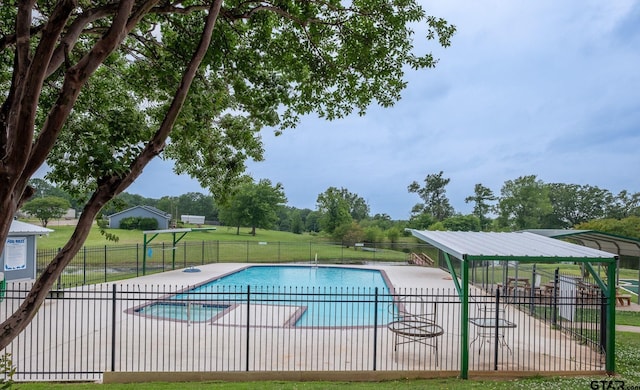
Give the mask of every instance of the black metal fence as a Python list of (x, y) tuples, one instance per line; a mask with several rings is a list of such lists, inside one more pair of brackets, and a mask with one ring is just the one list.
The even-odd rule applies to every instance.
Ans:
[[(192, 371), (222, 372), (373, 371), (459, 372), (464, 354), (460, 336), (468, 331), (468, 366), (470, 372), (491, 370), (540, 372), (577, 371), (604, 371), (601, 312), (608, 303), (596, 298), (550, 300), (526, 295), (501, 296), (499, 290), (492, 294), (473, 288), (470, 297), (470, 324), (460, 324), (460, 300), (455, 290), (397, 289), (391, 292), (374, 289), (351, 289), (229, 286), (213, 290), (196, 291), (186, 286), (131, 284), (98, 284), (53, 290), (32, 322), (4, 352), (11, 353), (17, 372), (14, 378), (21, 381), (44, 380), (100, 380), (104, 372), (169, 372)], [(11, 283), (1, 304), (0, 320), (4, 320), (22, 301), (31, 285)], [(546, 318), (556, 316), (555, 322)]]
[[(389, 262), (398, 263), (407, 262), (411, 252), (430, 251), (428, 246), (419, 244), (397, 243), (367, 243), (360, 246), (347, 247), (339, 243), (315, 243), (236, 241), (186, 241), (178, 243), (175, 247), (170, 243), (161, 242), (149, 244), (144, 254), (143, 244), (90, 247), (83, 247), (66, 268), (59, 282), (59, 286), (66, 284), (76, 284), (80, 285), (107, 282), (175, 269), (214, 263), (235, 262), (258, 263), (317, 262), (322, 264), (335, 263), (372, 263)], [(59, 250), (53, 249), (37, 249), (37, 270), (38, 276)]]

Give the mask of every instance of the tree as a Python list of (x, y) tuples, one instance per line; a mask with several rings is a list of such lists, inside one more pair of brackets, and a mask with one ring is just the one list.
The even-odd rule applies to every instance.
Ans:
[(318, 195), (317, 200), (317, 207), (321, 216), (319, 221), (321, 229), (332, 235), (338, 226), (350, 224), (353, 219), (350, 212), (350, 206), (349, 201), (345, 198), (343, 189), (339, 190), (335, 187), (330, 187), (325, 192)]
[(262, 159), (262, 146), (258, 131), (272, 125), (278, 133), (296, 125), (301, 117), (314, 111), (327, 120), (342, 117), (355, 110), (362, 115), (372, 102), (388, 107), (398, 100), (405, 85), (404, 70), (434, 67), (435, 61), (431, 54), (417, 55), (413, 52), (412, 24), (424, 23), (428, 39), (436, 39), (445, 47), (456, 29), (441, 19), (429, 16), (413, 0), (391, 3), (381, 0), (359, 3), (314, 2), (286, 3), (199, 1), (116, 0), (31, 2), (5, 2), (0, 12), (0, 86), (3, 98), (0, 110), (0, 252), (4, 246), (13, 215), (35, 192), (27, 183), (45, 162), (52, 168), (46, 177), (84, 204), (77, 226), (67, 244), (57, 253), (16, 312), (0, 325), (0, 351), (27, 326), (60, 274), (82, 246), (99, 211), (110, 200), (125, 190), (139, 175), (150, 160), (161, 154), (175, 160), (175, 172), (192, 175), (219, 200), (239, 178), (247, 158)]
[[(552, 220), (546, 227), (568, 228), (587, 221), (604, 217), (606, 208), (611, 202), (612, 196), (609, 191), (588, 185), (583, 186), (574, 184), (554, 183), (547, 184), (549, 192), (549, 197), (553, 210), (553, 215)], [(555, 226), (553, 220), (557, 221)]]
[(456, 215), (446, 219), (441, 222), (444, 228), (449, 231), (481, 231), (481, 224), (479, 218), (475, 215)]
[(365, 234), (363, 230), (360, 226), (356, 221), (352, 221), (340, 225), (335, 229), (332, 235), (334, 239), (341, 242), (344, 246), (349, 247), (353, 246), (357, 243), (363, 241)]
[(488, 228), (491, 222), (491, 221), (486, 215), (492, 210), (493, 206), (487, 202), (492, 202), (497, 200), (497, 197), (494, 195), (492, 190), (484, 186), (480, 182), (474, 186), (474, 195), (465, 198), (465, 203), (474, 202), (473, 214), (477, 217), (480, 223), (480, 229), (484, 231)]
[(320, 223), (321, 216), (320, 212), (316, 211), (312, 211), (307, 214), (307, 215), (305, 219), (305, 230), (309, 232), (313, 232), (316, 233), (321, 231)]
[(43, 227), (46, 227), (49, 221), (53, 219), (59, 219), (64, 215), (71, 206), (67, 200), (59, 197), (44, 197), (42, 198), (36, 198), (26, 203), (22, 208), (22, 210), (39, 219)]
[(183, 215), (194, 215), (205, 216), (205, 220), (215, 220), (217, 217), (217, 209), (214, 203), (212, 195), (205, 195), (199, 192), (189, 192), (178, 197), (176, 205), (178, 212), (177, 218)]
[(400, 229), (397, 227), (391, 227), (386, 231), (386, 235), (390, 242), (394, 243), (398, 242), (399, 239), (401, 234)]
[(425, 186), (421, 188), (419, 183), (415, 181), (408, 186), (409, 193), (417, 193), (424, 202), (417, 204), (412, 208), (412, 215), (426, 214), (430, 215), (437, 221), (441, 221), (454, 214), (454, 210), (446, 196), (446, 186), (450, 182), (450, 178), (443, 178), (443, 170), (436, 174), (428, 174), (424, 180)]
[(505, 182), (501, 190), (501, 197), (497, 206), (499, 214), (498, 221), (499, 226), (515, 230), (540, 228), (547, 227), (542, 223), (552, 211), (552, 206), (549, 197), (548, 188), (542, 181), (537, 179), (535, 175), (522, 176), (514, 180), (509, 180)]
[(270, 228), (278, 219), (277, 213), (278, 207), (285, 203), (286, 199), (282, 185), (279, 183), (272, 185), (271, 181), (267, 179), (262, 179), (258, 183), (248, 182), (239, 187), (228, 203), (224, 204), (220, 207), (220, 215), (221, 219), (225, 224), (237, 227), (237, 235), (241, 226), (247, 226), (251, 227), (251, 235), (256, 236), (256, 228)]
[(621, 190), (617, 196), (613, 197), (607, 206), (606, 215), (609, 218), (623, 219), (632, 216), (640, 216), (640, 192), (631, 194), (625, 190)]
[(290, 231), (295, 234), (302, 234), (304, 230), (304, 225), (301, 214), (300, 210), (296, 209), (291, 212), (290, 217), (290, 227), (291, 227)]

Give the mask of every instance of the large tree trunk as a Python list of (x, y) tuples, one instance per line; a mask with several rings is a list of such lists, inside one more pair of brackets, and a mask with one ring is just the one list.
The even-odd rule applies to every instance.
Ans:
[[(79, 251), (86, 240), (96, 215), (105, 203), (126, 189), (140, 174), (149, 161), (161, 152), (183, 105), (192, 82), (209, 46), (214, 28), (223, 0), (215, 0), (210, 8), (199, 44), (190, 61), (163, 121), (156, 133), (131, 166), (128, 172), (120, 177), (105, 177), (98, 180), (98, 187), (84, 208), (72, 237), (46, 268), (16, 312), (0, 325), (0, 350), (4, 350), (28, 325), (36, 314), (51, 288), (64, 269)], [(49, 117), (31, 154), (32, 159), (7, 166), (4, 161), (0, 161), (0, 217), (0, 232), (3, 238), (7, 236), (13, 215), (28, 193), (24, 191), (27, 181), (39, 166), (43, 163), (55, 140), (62, 124), (66, 119), (81, 87), (89, 76), (85, 73), (85, 80), (74, 79), (64, 85), (73, 92), (58, 100), (66, 102)], [(97, 44), (95, 56), (80, 63), (76, 70), (81, 69), (92, 73), (143, 15), (139, 9), (139, 14), (128, 17), (133, 0), (121, 2), (119, 12), (110, 30), (113, 35), (106, 34), (101, 44)], [(3, 248), (5, 242), (0, 242), (0, 252)], [(12, 176), (12, 170), (17, 174)]]

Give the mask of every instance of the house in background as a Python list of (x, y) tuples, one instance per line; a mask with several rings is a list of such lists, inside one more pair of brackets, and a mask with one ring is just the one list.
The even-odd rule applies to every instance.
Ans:
[(157, 220), (158, 224), (158, 229), (169, 229), (171, 218), (171, 214), (170, 214), (151, 206), (136, 206), (108, 216), (109, 226), (111, 228), (120, 228), (120, 223), (123, 219), (131, 217), (138, 218), (153, 218)]
[(4, 273), (0, 278), (9, 281), (34, 280), (36, 276), (36, 237), (51, 233), (53, 230), (39, 226), (23, 222), (17, 220), (13, 220), (6, 240), (4, 249), (0, 256), (0, 273)]

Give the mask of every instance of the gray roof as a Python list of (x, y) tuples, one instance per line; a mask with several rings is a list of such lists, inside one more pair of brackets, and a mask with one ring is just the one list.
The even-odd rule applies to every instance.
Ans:
[(574, 244), (528, 232), (469, 232), (447, 231), (424, 231), (408, 229), (414, 236), (460, 259), (477, 258), (489, 259), (529, 258), (533, 260), (564, 261), (591, 259), (612, 259), (616, 257), (611, 253)]
[(594, 230), (553, 229), (530, 229), (525, 231), (553, 238), (569, 240), (578, 244), (592, 248), (598, 249), (616, 254), (636, 257), (640, 257), (640, 240), (635, 238), (621, 236)]
[(53, 232), (53, 230), (43, 227), (23, 222), (16, 220), (12, 220), (9, 232), (11, 234), (47, 234)]
[(108, 218), (131, 211), (132, 210), (140, 208), (167, 219), (171, 219), (171, 214), (163, 211), (152, 206), (142, 205), (138, 205), (140, 206), (135, 206), (119, 212), (117, 212), (108, 216)]

